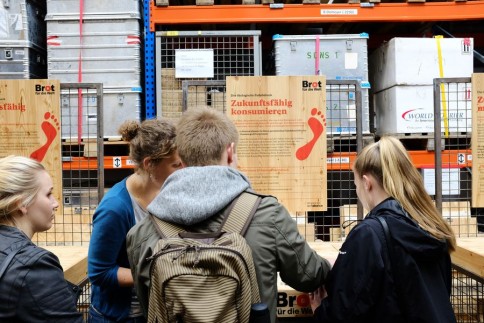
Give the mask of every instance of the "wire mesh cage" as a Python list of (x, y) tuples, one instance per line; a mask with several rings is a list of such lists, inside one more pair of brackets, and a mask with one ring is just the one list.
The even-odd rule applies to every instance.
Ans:
[(86, 322), (88, 321), (88, 317), (89, 309), (91, 302), (91, 284), (87, 278), (82, 281), (78, 285), (81, 290), (77, 303), (77, 307), (78, 311), (82, 313), (84, 321)]
[[(182, 80), (198, 80), (225, 81), (225, 76), (252, 76), (261, 74), (261, 58), (260, 31), (185, 31), (175, 32), (165, 31), (156, 33), (157, 116), (175, 119), (182, 114)], [(210, 89), (209, 95), (214, 97), (213, 102), (217, 102), (221, 92), (215, 89)], [(200, 66), (209, 66), (212, 68), (204, 68)], [(196, 91), (203, 91), (199, 87)]]
[(475, 323), (484, 322), (484, 278), (476, 275), (465, 270), (464, 269), (454, 265), (453, 267), (451, 300), (456, 318), (458, 323)]
[[(476, 237), (479, 233), (479, 222), (484, 223), (484, 219), (479, 208), (471, 208), (472, 190), (472, 160), (471, 145), (472, 123), (472, 105), (471, 78), (439, 78), (434, 80), (434, 102), (435, 152), (435, 165), (443, 165), (429, 170), (431, 176), (435, 175), (435, 190), (429, 193), (435, 196), (436, 204), (443, 216), (449, 223), (457, 237)], [(484, 227), (480, 230), (484, 231)]]

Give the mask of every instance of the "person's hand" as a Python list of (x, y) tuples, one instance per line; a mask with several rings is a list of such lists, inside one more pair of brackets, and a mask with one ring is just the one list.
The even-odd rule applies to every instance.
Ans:
[(319, 307), (320, 305), (322, 300), (327, 297), (327, 293), (323, 285), (313, 292), (311, 293), (309, 293), (309, 297), (310, 303), (313, 313), (314, 313), (318, 306)]

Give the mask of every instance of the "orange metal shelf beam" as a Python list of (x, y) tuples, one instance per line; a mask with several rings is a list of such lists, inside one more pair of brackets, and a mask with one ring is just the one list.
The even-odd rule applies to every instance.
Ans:
[[(69, 161), (63, 161), (63, 170), (97, 170), (97, 158), (77, 157), (71, 157)], [(104, 169), (122, 169), (133, 168), (133, 165), (130, 164), (128, 156), (104, 156)]]
[(477, 20), (484, 19), (484, 1), (450, 2), (400, 3), (376, 3), (373, 7), (370, 3), (355, 4), (286, 4), (280, 9), (271, 9), (269, 5), (225, 5), (203, 6), (178, 6), (156, 7), (153, 0), (151, 0), (150, 19), (150, 30), (154, 33), (156, 24), (203, 24), (226, 23), (262, 23), (287, 22), (291, 23), (310, 22), (401, 22), (444, 21)]
[[(472, 160), (467, 157), (471, 155), (471, 150), (446, 150), (442, 152), (442, 167), (447, 168), (463, 168), (472, 166)], [(327, 155), (328, 160), (327, 167), (328, 171), (347, 170), (351, 170), (351, 166), (356, 158), (356, 152), (344, 152), (342, 153), (331, 153)], [(77, 157), (72, 157), (70, 161), (63, 161), (63, 170), (94, 170), (98, 167), (96, 158)], [(418, 168), (434, 168), (435, 153), (431, 151), (410, 151), (409, 153), (414, 164)], [(122, 169), (133, 168), (133, 165), (130, 164), (128, 156), (106, 156), (104, 159), (104, 169)]]

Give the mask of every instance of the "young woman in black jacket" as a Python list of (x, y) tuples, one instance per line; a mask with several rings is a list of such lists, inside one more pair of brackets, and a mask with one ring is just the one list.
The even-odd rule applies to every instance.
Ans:
[(456, 243), (454, 235), (450, 227), (438, 212), (433, 202), (425, 189), (421, 175), (414, 166), (405, 149), (399, 140), (391, 137), (383, 137), (377, 142), (366, 147), (359, 153), (353, 166), (354, 180), (358, 197), (366, 210), (370, 210), (369, 214), (349, 234), (341, 248), (339, 255), (324, 285), (309, 295), (316, 322), (334, 322), (426, 322), (431, 323), (456, 321), (450, 301), (451, 285), (451, 262), (449, 253), (455, 249)]
[(40, 163), (29, 158), (17, 156), (9, 156), (0, 159), (0, 274), (0, 301), (0, 322), (83, 322), (82, 315), (76, 309), (76, 299), (75, 294), (64, 278), (63, 270), (57, 257), (50, 252), (35, 245), (30, 239), (35, 233), (45, 231), (51, 228), (54, 220), (55, 212), (59, 204), (52, 194), (53, 186), (51, 177)]

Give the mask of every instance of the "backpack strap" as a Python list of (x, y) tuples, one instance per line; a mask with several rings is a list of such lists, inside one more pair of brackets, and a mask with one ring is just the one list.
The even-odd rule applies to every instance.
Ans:
[(400, 288), (399, 282), (397, 280), (397, 276), (395, 272), (397, 267), (396, 265), (394, 253), (395, 253), (390, 231), (387, 223), (385, 219), (381, 216), (377, 216), (376, 219), (380, 224), (382, 228), (384, 235), (385, 244), (389, 255), (390, 263), (390, 271), (392, 274), (395, 286), (397, 297), (397, 302), (404, 318), (407, 319), (405, 308), (402, 303), (402, 299), (404, 299), (403, 294)]
[[(253, 217), (261, 201), (261, 197), (252, 193), (244, 192), (233, 201), (226, 212), (221, 225), (217, 233), (219, 235), (223, 232), (238, 232), (243, 236), (244, 236)], [(164, 238), (176, 236), (180, 233), (186, 231), (186, 229), (180, 226), (160, 219), (151, 214), (150, 213), (150, 218), (157, 232), (161, 238)]]
[(261, 201), (261, 197), (253, 193), (243, 192), (234, 202), (230, 211), (223, 221), (220, 230), (227, 232), (239, 232), (243, 236), (244, 236)]
[(154, 227), (158, 234), (162, 239), (170, 237), (176, 236), (181, 232), (186, 231), (185, 229), (178, 225), (165, 221), (162, 220), (150, 213), (149, 216), (154, 226)]

